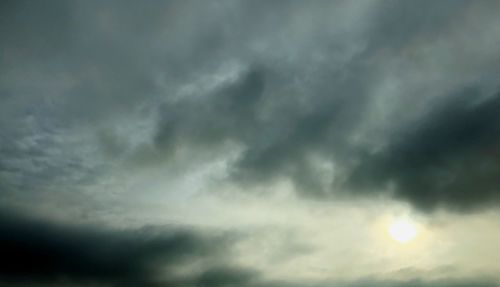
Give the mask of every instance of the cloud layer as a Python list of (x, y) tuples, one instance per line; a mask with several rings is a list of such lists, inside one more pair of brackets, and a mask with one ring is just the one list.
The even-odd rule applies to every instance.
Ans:
[[(114, 5), (91, 2), (61, 3), (53, 1), (46, 5), (28, 2), (6, 2), (2, 11), (6, 29), (2, 29), (2, 108), (2, 185), (5, 190), (56, 188), (92, 183), (125, 157), (127, 164), (171, 161), (179, 148), (210, 152), (217, 147), (230, 145), (240, 152), (230, 165), (230, 179), (252, 186), (283, 178), (291, 179), (300, 194), (312, 197), (339, 194), (341, 189), (354, 194), (359, 187), (371, 191), (356, 194), (387, 193), (390, 186), (396, 196), (424, 209), (440, 206), (468, 209), (497, 200), (495, 148), (498, 132), (495, 47), (490, 40), (495, 37), (497, 20), (488, 12), (492, 2), (421, 2), (417, 4), (392, 1), (354, 4), (345, 2), (308, 4), (297, 2), (216, 2), (212, 3), (174, 2)], [(102, 152), (108, 159), (91, 155)]]
[[(304, 238), (329, 227), (311, 227), (311, 213), (327, 214), (306, 204), (326, 204), (331, 210), (345, 203), (358, 206), (360, 199), (375, 203), (382, 199), (407, 204), (428, 216), (441, 209), (459, 214), (497, 210), (500, 203), (500, 109), (499, 4), (495, 1), (328, 1), (105, 1), (20, 1), (3, 1), (0, 5), (0, 210), (13, 210), (28, 217), (0, 213), (1, 280), (10, 284), (101, 284), (115, 286), (395, 286), (491, 286), (488, 280), (461, 281), (455, 278), (417, 278), (410, 282), (381, 278), (343, 282), (331, 278), (307, 283), (271, 278), (274, 270), (263, 270), (259, 264), (236, 264), (252, 257), (229, 258), (237, 244), (224, 236), (212, 236), (217, 224), (244, 231), (250, 241), (260, 242), (252, 226), (275, 215), (283, 226), (271, 228), (277, 233), (293, 229)], [(148, 227), (152, 217), (177, 224), (178, 228)], [(63, 219), (64, 223), (27, 219), (37, 217)], [(107, 222), (111, 228), (95, 227), (94, 222)]]

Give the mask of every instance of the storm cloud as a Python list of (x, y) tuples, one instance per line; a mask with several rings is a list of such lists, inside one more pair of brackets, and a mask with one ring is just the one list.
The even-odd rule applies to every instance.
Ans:
[(380, 153), (363, 158), (357, 170), (355, 169), (349, 180), (354, 185), (362, 186), (366, 189), (381, 189), (384, 184), (394, 184), (395, 195), (411, 202), (422, 208), (431, 209), (440, 203), (453, 208), (463, 209), (485, 204), (496, 204), (498, 200), (499, 177), (498, 145), (500, 137), (499, 113), (500, 109), (500, 97), (495, 95), (478, 103), (481, 96), (477, 89), (469, 88), (462, 91), (451, 101), (436, 104), (426, 116), (403, 131)]
[[(118, 286), (165, 286), (163, 281), (173, 280), (175, 276), (172, 268), (209, 258), (215, 263), (218, 255), (228, 250), (235, 237), (222, 234), (203, 234), (190, 230), (172, 227), (148, 226), (137, 229), (109, 229), (86, 226), (71, 226), (46, 220), (29, 218), (11, 213), (3, 212), (0, 217), (0, 249), (2, 256), (0, 267), (0, 279), (2, 283), (18, 286), (14, 284), (72, 284)], [(212, 280), (208, 272), (205, 280)]]

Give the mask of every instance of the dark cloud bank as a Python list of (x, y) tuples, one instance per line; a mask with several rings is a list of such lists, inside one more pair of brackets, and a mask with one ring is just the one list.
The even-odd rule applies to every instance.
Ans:
[[(2, 257), (0, 264), (0, 282), (6, 286), (25, 286), (32, 284), (65, 286), (73, 284), (84, 286), (102, 286), (98, 284), (109, 286), (178, 286), (172, 282), (167, 282), (174, 279), (172, 268), (199, 261), (205, 258), (215, 259), (222, 251), (227, 252), (232, 241), (231, 236), (222, 234), (209, 235), (189, 230), (156, 226), (144, 227), (138, 229), (112, 230), (100, 228), (70, 226), (37, 219), (33, 219), (3, 212), (0, 216), (0, 249)], [(221, 272), (214, 269), (203, 272), (198, 279), (193, 270), (192, 278), (178, 280), (213, 280)], [(237, 270), (233, 272), (228, 270), (228, 279), (238, 275)], [(216, 264), (214, 259), (211, 263)]]
[(469, 88), (459, 92), (452, 101), (437, 104), (419, 123), (404, 130), (401, 135), (392, 140), (385, 150), (377, 154), (363, 156), (360, 165), (354, 169), (348, 182), (355, 186), (360, 186), (368, 192), (388, 183), (395, 184), (395, 196), (407, 200), (424, 209), (432, 208), (439, 204), (454, 208), (465, 209), (490, 203), (495, 205), (499, 197), (499, 167), (498, 149), (500, 126), (500, 98), (497, 94), (481, 103), (472, 103), (479, 97), (477, 89)]

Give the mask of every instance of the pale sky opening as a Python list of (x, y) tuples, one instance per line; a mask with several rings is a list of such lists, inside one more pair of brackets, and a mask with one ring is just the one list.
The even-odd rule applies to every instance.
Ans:
[(392, 221), (388, 227), (388, 231), (391, 237), (395, 240), (401, 243), (407, 243), (413, 240), (417, 237), (418, 232), (416, 224), (411, 219), (405, 218), (399, 218)]

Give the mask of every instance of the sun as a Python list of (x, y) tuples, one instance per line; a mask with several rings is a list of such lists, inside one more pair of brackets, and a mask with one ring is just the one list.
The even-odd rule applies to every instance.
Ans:
[(392, 239), (401, 243), (407, 243), (413, 240), (417, 235), (417, 228), (414, 222), (407, 218), (400, 218), (393, 221), (390, 225), (388, 229), (389, 234)]

